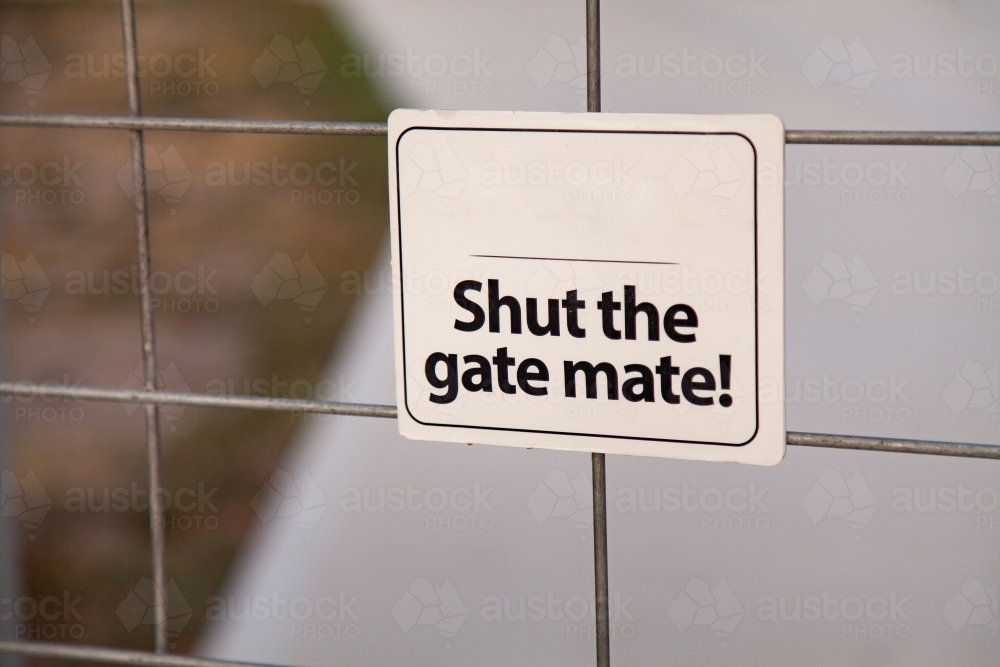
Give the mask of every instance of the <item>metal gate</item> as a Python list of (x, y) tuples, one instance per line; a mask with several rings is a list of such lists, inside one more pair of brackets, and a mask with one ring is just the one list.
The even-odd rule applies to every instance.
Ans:
[[(159, 390), (156, 377), (157, 362), (151, 286), (150, 249), (145, 182), (144, 130), (371, 136), (386, 136), (386, 123), (356, 122), (280, 121), (143, 117), (140, 96), (134, 0), (120, 0), (129, 116), (39, 115), (0, 114), (0, 126), (125, 130), (129, 131), (139, 289), (144, 390), (96, 387), (55, 387), (36, 383), (0, 381), (0, 394), (134, 403), (144, 405), (148, 473), (150, 489), (162, 488), (159, 407), (166, 405), (285, 411), (380, 418), (397, 418), (396, 406), (260, 397), (223, 396)], [(152, 570), (154, 587), (155, 639), (154, 652), (131, 651), (31, 641), (0, 641), (0, 652), (29, 656), (155, 667), (225, 667), (247, 664), (167, 655), (165, 524), (162, 494), (152, 493), (149, 500)], [(1000, 145), (1000, 132), (844, 131), (787, 130), (786, 144), (967, 146)], [(1000, 459), (1000, 446), (788, 432), (787, 445), (993, 459)], [(605, 454), (592, 454), (596, 625), (596, 664), (600, 667), (610, 666)], [(599, 0), (586, 0), (587, 111), (601, 112), (600, 27)]]

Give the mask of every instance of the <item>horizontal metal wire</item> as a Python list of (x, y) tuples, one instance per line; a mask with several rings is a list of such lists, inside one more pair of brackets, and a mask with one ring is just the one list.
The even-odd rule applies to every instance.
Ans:
[(953, 442), (893, 439), (870, 437), (787, 432), (787, 445), (900, 453), (906, 453), (989, 459), (1000, 459), (1000, 446)]
[(387, 123), (373, 122), (286, 121), (278, 120), (171, 118), (71, 115), (36, 115), (26, 114), (8, 115), (0, 114), (0, 126), (57, 127), (96, 129), (154, 130), (296, 134), (383, 136), (387, 134)]
[[(387, 123), (373, 122), (286, 121), (276, 120), (172, 118), (64, 115), (0, 114), (0, 126), (54, 127), (101, 129), (192, 131), (372, 136), (383, 136), (387, 134)], [(794, 144), (902, 145), (956, 146), (981, 145), (1000, 145), (1000, 132), (864, 131), (787, 130), (785, 143)]]
[(861, 145), (910, 145), (933, 146), (977, 146), (1000, 145), (1000, 132), (941, 132), (919, 131), (825, 131), (803, 130), (786, 130), (786, 144), (838, 144)]
[[(397, 406), (251, 396), (212, 395), (188, 392), (152, 391), (93, 387), (53, 385), (28, 382), (5, 382), (0, 382), (0, 395), (10, 395), (24, 399), (45, 398), (108, 401), (160, 405), (172, 404), (202, 407), (252, 409), (384, 418), (397, 418)], [(878, 438), (870, 437), (788, 432), (787, 445), (800, 446), (995, 459), (1000, 459), (1000, 446), (966, 443)]]
[(233, 396), (157, 390), (153, 391), (79, 386), (71, 387), (22, 382), (0, 382), (0, 395), (12, 395), (23, 398), (60, 398), (99, 401), (113, 401), (157, 405), (184, 405), (188, 406), (302, 412), (365, 417), (397, 418), (396, 406), (337, 402), (257, 396)]
[(140, 651), (124, 650), (111, 648), (32, 641), (0, 640), (0, 653), (7, 653), (44, 658), (51, 658), (152, 667), (271, 667), (257, 663), (235, 662)]

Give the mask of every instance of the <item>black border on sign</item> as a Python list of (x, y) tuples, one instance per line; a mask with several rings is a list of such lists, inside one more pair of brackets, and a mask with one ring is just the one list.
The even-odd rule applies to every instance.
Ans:
[[(617, 439), (734, 447), (742, 447), (752, 442), (760, 431), (759, 333), (758, 268), (758, 245), (757, 156), (756, 146), (750, 138), (739, 132), (705, 132), (626, 130), (606, 130), (535, 128), (456, 127), (412, 126), (400, 133), (395, 145), (395, 170), (397, 209), (399, 268), (400, 321), (402, 338), (404, 407), (413, 420), (422, 425), (495, 431), (503, 431)], [(510, 132), (545, 132), (591, 134), (699, 135), (704, 136), (740, 136), (751, 146), (754, 157), (753, 179), (754, 227), (754, 324), (755, 428), (750, 438), (741, 443), (730, 443), (579, 432), (513, 428), (427, 422), (417, 419), (410, 410), (408, 403), (408, 389), (406, 373), (405, 294), (403, 289), (402, 208), (399, 179), (400, 169), (400, 141), (411, 130), (450, 131)]]

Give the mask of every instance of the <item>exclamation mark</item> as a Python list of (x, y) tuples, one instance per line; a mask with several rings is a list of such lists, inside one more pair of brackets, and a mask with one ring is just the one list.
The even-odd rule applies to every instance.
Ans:
[[(731, 362), (731, 355), (719, 355), (720, 371), (720, 386), (723, 391), (728, 391), (730, 388)], [(718, 398), (719, 404), (723, 407), (730, 407), (733, 402), (732, 396), (727, 393), (723, 393)]]

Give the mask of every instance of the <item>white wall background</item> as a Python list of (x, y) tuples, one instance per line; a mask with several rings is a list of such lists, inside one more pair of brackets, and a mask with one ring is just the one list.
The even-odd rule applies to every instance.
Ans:
[[(608, 457), (612, 661), (632, 665), (995, 665), (998, 652), (997, 580), (1000, 575), (1000, 463), (985, 461), (793, 448), (776, 469)], [(285, 494), (313, 510), (264, 522), (223, 599), (212, 609), (202, 651), (220, 658), (301, 665), (588, 664), (594, 659), (593, 620), (582, 601), (593, 598), (588, 455), (403, 441), (390, 420), (314, 419), (274, 482), (298, 480)], [(997, 365), (1000, 360), (1000, 219), (996, 149), (789, 146), (787, 152), (787, 392), (789, 430), (999, 443)], [(1000, 6), (909, 1), (873, 3), (729, 2), (669, 3), (605, 2), (602, 14), (603, 99), (606, 112), (776, 112), (791, 129), (1000, 130)], [(347, 23), (388, 99), (397, 106), (583, 111), (583, 2), (330, 0), (332, 14)], [(388, 253), (369, 275), (369, 295), (328, 374), (356, 401), (394, 403)], [(380, 56), (411, 54), (413, 75), (378, 73)], [(397, 512), (379, 499), (409, 493), (409, 506)], [(720, 307), (739, 307), (739, 295), (722, 293)], [(457, 69), (432, 77), (442, 60), (454, 59)], [(293, 616), (277, 619), (294, 597)], [(741, 55), (758, 63), (744, 74)], [(340, 76), (340, 63), (328, 63), (330, 76)]]

